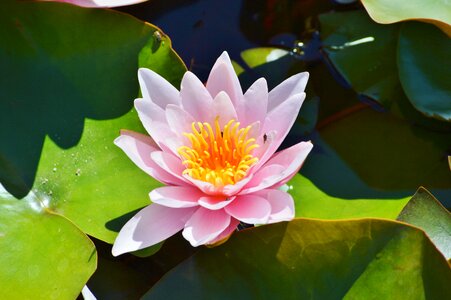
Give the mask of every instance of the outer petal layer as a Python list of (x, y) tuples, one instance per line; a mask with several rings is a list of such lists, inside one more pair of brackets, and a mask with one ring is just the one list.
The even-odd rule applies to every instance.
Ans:
[(269, 146), (267, 150), (260, 159), (259, 166), (266, 162), (274, 153), (282, 143), (289, 131), (293, 125), (298, 115), (301, 106), (305, 98), (305, 94), (294, 94), (287, 100), (268, 113), (262, 131), (263, 134), (270, 131), (275, 131), (276, 135), (274, 140)]
[(144, 68), (140, 68), (138, 72), (138, 77), (142, 93), (144, 99), (150, 100), (163, 109), (165, 109), (168, 104), (173, 104), (180, 105), (180, 100), (179, 91), (161, 76), (153, 71), (149, 69)]
[(143, 2), (148, 1), (146, 0), (39, 0), (41, 1), (45, 1), (62, 2), (69, 3), (80, 6), (85, 7), (114, 7), (125, 6)]
[(221, 209), (225, 207), (231, 203), (235, 198), (235, 197), (216, 196), (212, 196), (202, 195), (204, 196), (200, 197), (198, 203), (202, 206), (208, 209), (212, 210), (216, 210)]
[(187, 221), (197, 208), (177, 208), (177, 209), (165, 207), (157, 204), (153, 204), (146, 207), (139, 212), (131, 219), (126, 223), (119, 233), (112, 248), (112, 254), (115, 256), (128, 252), (130, 252), (152, 246), (170, 237), (182, 229)]
[(309, 77), (309, 73), (303, 72), (292, 76), (281, 83), (269, 92), (268, 107), (268, 112), (274, 109), (282, 103), (294, 95), (303, 93), (305, 89)]
[(196, 121), (204, 122), (207, 121), (209, 122), (211, 118), (211, 114), (210, 109), (212, 106), (212, 97), (203, 84), (194, 74), (188, 71), (182, 78), (180, 94), (182, 101), (183, 109), (193, 116)]
[(258, 192), (255, 194), (264, 198), (270, 203), (271, 207), (271, 212), (267, 223), (274, 223), (284, 221), (289, 221), (293, 219), (295, 215), (294, 201), (291, 195), (283, 191), (276, 189), (267, 189)]
[(259, 122), (263, 126), (267, 112), (268, 98), (268, 92), (267, 83), (264, 78), (260, 78), (251, 85), (244, 95), (244, 99), (239, 108), (239, 115), (242, 126), (247, 126), (255, 122)]
[(284, 182), (296, 174), (302, 165), (313, 146), (310, 142), (301, 142), (293, 146), (277, 153), (259, 170), (255, 173), (253, 178), (246, 187), (239, 194), (247, 194), (251, 193), (276, 185), (281, 182)]
[(216, 97), (219, 92), (223, 91), (227, 93), (235, 107), (241, 101), (243, 96), (240, 83), (234, 70), (227, 52), (223, 52), (214, 65), (209, 75), (206, 86), (212, 97)]
[(158, 147), (155, 143), (149, 136), (130, 131), (123, 130), (118, 138), (115, 139), (114, 143), (123, 150), (132, 161), (140, 168), (154, 178), (159, 181), (166, 184), (182, 185), (185, 184), (183, 180), (181, 180), (167, 172), (167, 171), (156, 164), (151, 158), (151, 153), (160, 151)]
[(179, 208), (194, 207), (199, 205), (198, 202), (199, 199), (205, 195), (196, 188), (184, 186), (166, 186), (152, 190), (149, 195), (153, 203), (156, 203), (163, 206), (175, 208)]
[(214, 244), (220, 245), (223, 241), (226, 241), (229, 236), (235, 231), (236, 231), (238, 224), (240, 223), (239, 220), (235, 219), (236, 218), (231, 218), (231, 221), (228, 227), (215, 239), (208, 243), (210, 245), (216, 246)]
[(229, 215), (222, 210), (211, 210), (201, 207), (197, 209), (197, 210), (188, 221), (185, 226), (185, 228), (182, 233), (185, 239), (186, 239), (190, 242), (192, 246), (196, 247), (203, 244), (209, 243), (215, 239), (229, 226), (231, 219)]
[(226, 212), (235, 218), (245, 223), (252, 224), (263, 224), (267, 223), (269, 217), (271, 212), (271, 206), (268, 201), (264, 198), (259, 196), (253, 195), (244, 195), (242, 196), (237, 196), (234, 202), (225, 207)]

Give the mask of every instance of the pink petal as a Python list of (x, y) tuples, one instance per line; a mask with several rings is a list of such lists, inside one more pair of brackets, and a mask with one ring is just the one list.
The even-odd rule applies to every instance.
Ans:
[(212, 184), (211, 183), (199, 180), (193, 178), (188, 175), (184, 175), (183, 177), (197, 187), (203, 192), (208, 195), (217, 196), (227, 196), (231, 197), (238, 193), (252, 178), (252, 174), (249, 175), (233, 185), (227, 185), (223, 187), (217, 187)]
[(178, 135), (178, 136), (183, 137), (183, 133), (187, 133), (192, 132), (192, 127), (191, 129), (192, 124), (195, 120), (191, 115), (180, 107), (172, 104), (169, 104), (166, 108), (166, 119), (168, 124), (172, 131)]
[(144, 99), (150, 100), (157, 105), (163, 109), (165, 109), (168, 104), (180, 105), (181, 102), (180, 99), (179, 91), (161, 76), (153, 71), (149, 69), (143, 68), (138, 69), (138, 77), (142, 93)]
[(186, 174), (182, 176), (184, 177), (184, 179), (188, 181), (194, 185), (198, 188), (204, 193), (208, 195), (214, 195), (212, 196), (221, 195), (221, 191), (212, 184), (208, 182), (203, 181), (196, 179), (193, 178)]
[(223, 129), (223, 126), (227, 124), (231, 119), (237, 120), (237, 114), (233, 105), (228, 95), (224, 92), (219, 92), (213, 101), (213, 108), (212, 106), (213, 113), (212, 115), (213, 119), (209, 122), (214, 121), (214, 120), (218, 115), (219, 117), (219, 124)]
[(167, 172), (156, 164), (151, 158), (151, 153), (161, 151), (155, 143), (149, 136), (130, 131), (123, 130), (118, 138), (115, 139), (114, 143), (123, 150), (132, 161), (140, 168), (154, 178), (159, 181), (166, 184), (173, 184), (177, 185), (186, 184), (181, 180)]
[(226, 206), (232, 202), (235, 198), (236, 197), (216, 196), (207, 196), (203, 195), (205, 196), (200, 197), (198, 201), (198, 204), (208, 209), (212, 210), (216, 210), (224, 208)]
[(181, 86), (180, 94), (183, 107), (187, 112), (193, 116), (195, 120), (201, 122), (210, 121), (211, 117), (212, 98), (210, 94), (200, 80), (192, 73), (188, 71), (184, 75), (182, 79)]
[(243, 187), (247, 185), (250, 180), (251, 180), (253, 176), (252, 174), (248, 174), (247, 177), (244, 178), (238, 182), (237, 182), (233, 185), (228, 185), (224, 186), (222, 190), (222, 194), (228, 196), (232, 196), (236, 195), (239, 191), (243, 189)]
[(122, 227), (113, 245), (112, 254), (115, 256), (128, 252), (139, 250), (156, 244), (170, 237), (182, 229), (187, 221), (192, 215), (197, 208), (169, 208), (157, 204), (153, 204), (146, 207), (139, 212)]
[(294, 95), (303, 93), (305, 89), (309, 77), (309, 73), (303, 72), (292, 76), (284, 81), (269, 92), (268, 107), (268, 113), (274, 109), (282, 103)]
[(206, 86), (212, 97), (216, 97), (219, 92), (223, 91), (227, 93), (235, 107), (242, 99), (243, 94), (241, 88), (240, 84), (229, 57), (227, 52), (223, 52), (217, 60), (214, 65), (209, 75)]
[(205, 244), (210, 242), (216, 238), (229, 226), (231, 219), (229, 215), (222, 210), (211, 210), (200, 207), (196, 211), (187, 222), (184, 229), (182, 233), (185, 238), (189, 241), (192, 246), (196, 247), (200, 245)]
[(271, 213), (269, 217), (268, 223), (274, 223), (284, 221), (289, 221), (293, 219), (295, 215), (294, 201), (290, 194), (277, 189), (265, 189), (254, 194), (264, 198), (270, 203), (271, 207)]
[(181, 162), (180, 158), (176, 157), (170, 153), (161, 151), (154, 151), (151, 155), (151, 159), (161, 168), (170, 174), (179, 179), (186, 184), (188, 182), (182, 174), (186, 167)]
[(260, 135), (257, 139), (257, 143), (259, 146), (258, 148), (254, 149), (253, 154), (254, 156), (259, 158), (259, 160), (257, 164), (255, 169), (258, 169), (264, 163), (260, 160), (264, 157), (266, 153), (269, 153), (269, 149), (272, 145), (274, 142), (278, 141), (276, 137), (277, 135), (276, 131), (272, 130), (264, 133), (260, 131)]
[(239, 119), (241, 123), (244, 127), (255, 122), (260, 122), (263, 126), (267, 112), (268, 98), (268, 89), (266, 80), (263, 78), (261, 78), (256, 81), (253, 84), (246, 92), (244, 95), (244, 99), (241, 104), (239, 112), (240, 112)]
[(231, 218), (230, 225), (216, 238), (208, 243), (210, 245), (212, 245), (218, 243), (227, 238), (235, 231), (236, 231), (237, 227), (240, 222), (236, 219), (235, 218)]
[(301, 106), (305, 98), (305, 94), (295, 94), (287, 100), (268, 113), (262, 131), (263, 134), (270, 131), (275, 131), (276, 135), (275, 140), (270, 145), (267, 150), (260, 159), (259, 164), (260, 165), (267, 161), (278, 148), (281, 144), (285, 138), (294, 123), (296, 119)]
[(163, 206), (175, 208), (182, 208), (198, 206), (198, 200), (205, 195), (197, 189), (193, 187), (179, 186), (165, 186), (153, 190), (149, 193), (152, 202)]
[(164, 110), (159, 106), (149, 99), (138, 98), (134, 100), (134, 105), (139, 115), (141, 121), (146, 129), (150, 124), (153, 121), (163, 122), (166, 123), (166, 120)]
[(293, 146), (277, 153), (259, 170), (255, 172), (253, 179), (249, 183), (239, 194), (249, 194), (278, 184), (295, 175), (302, 165), (313, 146), (310, 142), (301, 142)]
[(168, 150), (175, 154), (177, 154), (178, 147), (182, 146), (182, 140), (172, 131), (167, 123), (164, 110), (163, 110), (158, 106), (149, 101), (142, 99), (135, 99), (135, 107), (138, 113), (138, 115), (144, 127), (149, 134), (152, 137), (162, 150)]
[(245, 223), (252, 224), (266, 224), (270, 215), (271, 211), (271, 206), (268, 201), (264, 198), (259, 196), (253, 195), (242, 195), (244, 196), (239, 196), (230, 204), (224, 208), (226, 212), (235, 218)]
[(284, 172), (286, 167), (282, 165), (274, 164), (267, 164), (254, 173), (254, 175), (252, 179), (246, 187), (241, 193), (244, 194), (250, 193), (258, 190), (251, 187), (262, 187), (261, 189), (274, 185), (274, 178), (278, 178), (278, 176)]
[(148, 0), (38, 0), (41, 1), (46, 1), (61, 2), (68, 3), (76, 5), (83, 7), (114, 7), (125, 6), (139, 3), (147, 1)]

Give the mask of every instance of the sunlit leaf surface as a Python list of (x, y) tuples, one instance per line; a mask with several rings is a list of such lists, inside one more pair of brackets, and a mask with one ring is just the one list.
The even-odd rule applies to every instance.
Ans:
[(437, 199), (424, 188), (420, 188), (405, 207), (398, 217), (398, 220), (417, 226), (424, 230), (434, 243), (447, 259), (451, 259), (451, 214), (440, 203)]
[(253, 299), (367, 299), (445, 299), (450, 297), (449, 283), (451, 279), (451, 271), (447, 262), (422, 231), (399, 223), (374, 219), (368, 219), (349, 221), (317, 221), (305, 219), (299, 219), (288, 223), (282, 223), (245, 230), (233, 236), (227, 243), (212, 249), (203, 249), (172, 270), (145, 295), (144, 299), (193, 298), (202, 299)]
[(0, 280), (1, 284), (0, 299), (34, 299), (38, 297), (42, 299), (74, 299), (78, 295), (88, 279), (96, 269), (97, 263), (97, 254), (94, 245), (85, 234), (66, 218), (56, 213), (50, 207), (47, 196), (33, 191), (26, 197), (20, 200), (16, 199), (4, 190), (0, 184)]
[(0, 56), (2, 80), (0, 84), (0, 126), (11, 130), (1, 130), (0, 135), (1, 141), (9, 141), (0, 145), (0, 178), (5, 187), (18, 197), (24, 196), (32, 188), (48, 197), (51, 209), (67, 217), (85, 232), (107, 242), (112, 243), (117, 232), (131, 215), (126, 215), (150, 203), (147, 193), (159, 184), (136, 167), (113, 143), (120, 129), (143, 130), (135, 112), (130, 110), (139, 92), (136, 73), (139, 65), (152, 68), (177, 86), (186, 67), (172, 50), (170, 40), (153, 26), (123, 14), (112, 11), (86, 9), (59, 3), (18, 2), (6, 9), (1, 10)]
[(386, 24), (409, 20), (417, 20), (434, 24), (440, 28), (449, 35), (451, 35), (451, 4), (446, 0), (435, 0), (426, 2), (422, 0), (361, 0), (364, 6), (370, 15), (376, 22)]

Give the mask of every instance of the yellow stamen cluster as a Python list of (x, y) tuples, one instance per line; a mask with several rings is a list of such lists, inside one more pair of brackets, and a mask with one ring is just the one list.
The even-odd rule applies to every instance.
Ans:
[(249, 138), (248, 135), (252, 127), (248, 126), (244, 128), (240, 128), (240, 123), (234, 120), (230, 120), (221, 130), (219, 122), (219, 117), (216, 117), (213, 129), (209, 123), (193, 122), (191, 126), (192, 133), (183, 133), (191, 143), (191, 147), (185, 146), (178, 147), (178, 154), (184, 159), (183, 163), (186, 167), (183, 173), (188, 175), (193, 178), (211, 183), (217, 187), (221, 187), (230, 184), (234, 184), (246, 176), (247, 172), (259, 159), (252, 155), (253, 150), (259, 146), (256, 142), (255, 138)]

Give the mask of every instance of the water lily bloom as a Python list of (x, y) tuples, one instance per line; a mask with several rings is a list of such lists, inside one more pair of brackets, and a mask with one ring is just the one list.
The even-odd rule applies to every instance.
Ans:
[(251, 224), (266, 224), (294, 219), (294, 201), (288, 193), (278, 189), (297, 173), (312, 148), (311, 142), (301, 142), (289, 148), (275, 153), (295, 121), (305, 96), (304, 90), (308, 79), (308, 73), (300, 73), (289, 78), (269, 92), (264, 78), (257, 80), (244, 94), (226, 51), (217, 60), (210, 73), (206, 86), (191, 72), (185, 72), (179, 91), (159, 75), (149, 69), (140, 69), (138, 75), (143, 98), (135, 100), (135, 107), (144, 126), (150, 136), (134, 132), (123, 130), (115, 142), (137, 166), (154, 178), (167, 185), (150, 191), (150, 198), (153, 203), (143, 209), (124, 225), (115, 241), (112, 252), (116, 255), (145, 248), (163, 241), (181, 230), (184, 237), (194, 246), (219, 243), (233, 233), (240, 222)]
[(39, 0), (42, 1), (63, 2), (72, 4), (84, 7), (98, 7), (102, 8), (107, 7), (114, 7), (125, 6), (139, 3), (144, 2), (149, 0)]

